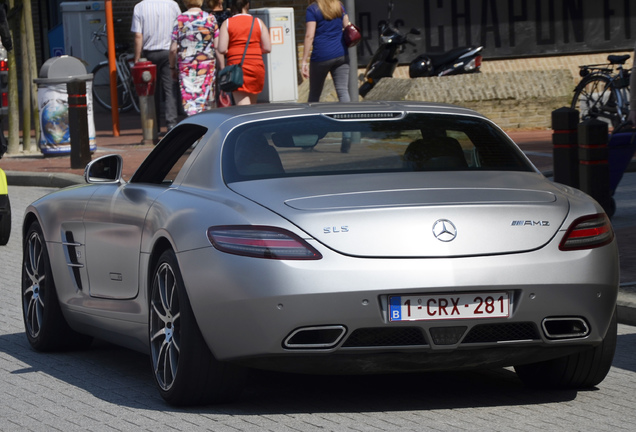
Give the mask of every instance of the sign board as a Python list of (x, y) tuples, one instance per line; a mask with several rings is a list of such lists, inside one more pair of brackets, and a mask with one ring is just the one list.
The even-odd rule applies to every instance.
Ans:
[[(570, 54), (627, 50), (633, 50), (636, 40), (636, 3), (632, 0), (395, 0), (390, 22), (406, 33), (413, 27), (422, 33), (418, 36), (408, 36), (417, 46), (408, 46), (400, 58), (400, 62), (408, 62), (418, 54), (444, 52), (457, 47), (471, 45), (484, 45), (483, 56), (488, 59)], [(369, 60), (378, 45), (378, 25), (388, 19), (388, 0), (355, 0), (356, 16), (350, 19), (362, 29), (363, 40), (358, 46), (358, 57), (363, 63)]]

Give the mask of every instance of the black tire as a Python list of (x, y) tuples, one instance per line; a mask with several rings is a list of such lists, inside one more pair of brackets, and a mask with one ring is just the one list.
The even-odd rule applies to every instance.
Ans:
[(11, 210), (10, 201), (8, 195), (6, 197), (6, 207), (5, 211), (0, 216), (0, 245), (6, 245), (9, 241), (11, 230)]
[(227, 402), (236, 399), (242, 390), (246, 375), (245, 370), (240, 367), (217, 361), (208, 348), (199, 329), (187, 295), (175, 255), (172, 250), (166, 250), (160, 257), (154, 269), (149, 308), (149, 335), (152, 373), (161, 395), (170, 405), (185, 406)]
[(515, 366), (516, 373), (525, 385), (532, 388), (551, 389), (581, 389), (594, 387), (604, 380), (611, 367), (617, 342), (617, 315), (615, 311), (603, 342), (599, 345), (591, 349), (564, 357), (542, 362), (525, 365)]
[[(94, 101), (106, 110), (111, 110), (110, 74), (110, 71), (108, 63), (100, 63), (92, 71), (93, 76), (92, 91)], [(118, 73), (117, 75), (117, 90), (119, 109), (120, 112), (126, 112), (133, 108), (133, 102), (130, 93), (126, 91), (124, 84), (121, 81)]]
[(621, 99), (616, 89), (610, 86), (610, 81), (607, 77), (600, 75), (589, 75), (582, 80), (577, 86), (571, 104), (571, 108), (579, 110), (581, 122), (593, 118), (606, 122), (609, 126), (618, 127), (626, 118), (628, 112), (621, 108), (617, 102)]
[(368, 93), (374, 86), (374, 83), (372, 83), (368, 81), (366, 81), (360, 86), (359, 91), (359, 95), (363, 97), (365, 97)]
[(44, 352), (89, 346), (93, 338), (75, 332), (69, 327), (62, 313), (52, 275), (46, 243), (39, 223), (35, 220), (29, 227), (23, 245), (22, 285), (21, 294), (22, 298), (23, 316), (27, 338), (30, 344), (35, 350)]

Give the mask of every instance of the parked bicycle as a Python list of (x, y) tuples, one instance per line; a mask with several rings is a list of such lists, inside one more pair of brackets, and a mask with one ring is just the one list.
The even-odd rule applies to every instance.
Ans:
[(580, 66), (580, 75), (582, 79), (575, 89), (574, 97), (571, 104), (571, 108), (579, 110), (581, 120), (595, 118), (606, 122), (615, 128), (626, 121), (629, 111), (629, 91), (630, 72), (622, 67), (630, 57), (629, 55), (608, 55), (608, 64), (597, 64)]
[[(133, 108), (139, 113), (138, 95), (136, 94), (131, 71), (133, 64), (134, 54), (127, 52), (128, 44), (115, 44), (117, 80), (117, 89), (119, 112), (126, 112)], [(94, 67), (92, 72), (93, 76), (93, 86), (92, 88), (93, 98), (99, 105), (108, 110), (111, 109), (110, 69), (108, 60), (104, 60)], [(93, 33), (92, 40), (93, 44), (108, 58), (106, 25), (104, 25), (101, 30)]]

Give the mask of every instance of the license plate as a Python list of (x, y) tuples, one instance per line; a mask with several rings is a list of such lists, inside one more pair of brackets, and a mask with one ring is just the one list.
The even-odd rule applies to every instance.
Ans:
[(449, 320), (456, 319), (501, 318), (508, 317), (510, 308), (508, 292), (498, 292), (494, 293), (468, 293), (404, 296), (389, 296), (389, 321)]

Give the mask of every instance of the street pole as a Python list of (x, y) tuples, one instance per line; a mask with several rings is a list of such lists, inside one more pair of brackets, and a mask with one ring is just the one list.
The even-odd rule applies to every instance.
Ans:
[(116, 62), (113, 13), (112, 4), (112, 0), (105, 0), (105, 8), (107, 32), (109, 69), (111, 96), (111, 111), (113, 134), (116, 137), (120, 136), (119, 110), (117, 94), (117, 79)]
[[(349, 90), (350, 98), (352, 102), (359, 102), (358, 89), (358, 68), (357, 47), (349, 48), (350, 73), (349, 76)], [(347, 11), (350, 22), (356, 23), (355, 0), (345, 0), (345, 7)]]

